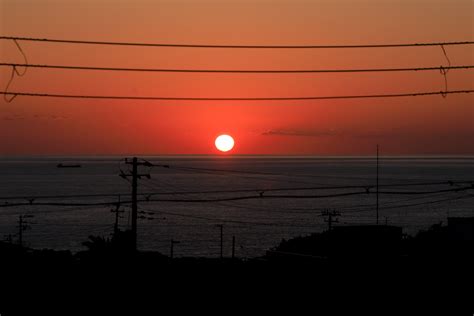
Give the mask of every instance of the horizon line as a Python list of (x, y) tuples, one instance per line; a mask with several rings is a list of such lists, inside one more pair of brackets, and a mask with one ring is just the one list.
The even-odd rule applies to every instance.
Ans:
[[(376, 156), (376, 154), (370, 155), (325, 155), (275, 154), (190, 154), (28, 154), (24, 155), (10, 154), (0, 154), (0, 160), (15, 159), (23, 159), (21, 158), (34, 159), (81, 158), (90, 159), (96, 158), (100, 159), (133, 157), (156, 158), (166, 158), (170, 159), (175, 158), (180, 158), (184, 159), (189, 158), (214, 158), (219, 159), (260, 158), (283, 159), (361, 159), (372, 158)], [(388, 159), (474, 159), (474, 154), (421, 154), (415, 155), (396, 154), (392, 155), (380, 155), (379, 158)]]

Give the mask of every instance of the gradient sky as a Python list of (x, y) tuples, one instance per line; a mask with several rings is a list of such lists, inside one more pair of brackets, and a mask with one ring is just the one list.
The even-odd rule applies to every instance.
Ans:
[[(377, 142), (386, 155), (474, 155), (474, 94), (407, 98), (318, 101), (239, 102), (127, 101), (59, 99), (18, 97), (10, 104), (0, 100), (0, 155), (215, 154), (214, 138), (222, 133), (231, 134), (237, 140), (232, 154), (312, 155), (373, 155)], [(136, 0), (132, 1), (104, 0), (0, 0), (0, 34), (9, 36), (108, 41), (269, 45), (322, 45), (464, 41), (474, 41), (474, 0), (333, 0), (329, 1), (275, 0)], [(15, 79), (10, 90), (48, 93), (185, 97), (279, 97), (400, 93), (444, 90), (444, 80), (439, 72), (331, 74), (216, 74), (130, 73), (29, 69), (25, 76)], [(317, 50), (248, 50), (120, 47), (20, 42), (30, 63), (119, 67), (242, 69), (321, 69), (407, 67), (436, 67), (448, 64), (440, 47), (381, 49)], [(474, 89), (474, 70), (451, 70), (448, 75), (448, 85), (451, 90)], [(474, 46), (446, 46), (447, 53), (453, 65), (474, 65)], [(0, 41), (0, 61), (5, 62), (24, 62), (13, 41)], [(0, 67), (0, 90), (4, 90), (12, 68)]]

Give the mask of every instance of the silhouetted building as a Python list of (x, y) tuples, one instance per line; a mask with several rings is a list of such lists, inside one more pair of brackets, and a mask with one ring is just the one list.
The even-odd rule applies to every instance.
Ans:
[(474, 242), (474, 217), (448, 217), (448, 232), (449, 240), (452, 241), (467, 242), (465, 241)]
[(358, 225), (356, 226), (338, 226), (334, 228), (330, 235), (331, 255), (334, 257), (347, 256), (364, 257), (399, 256), (402, 238), (402, 227), (383, 225)]
[(474, 217), (451, 217), (448, 218), (447, 235), (447, 251), (451, 257), (462, 257), (464, 262), (472, 262), (474, 258)]
[(337, 226), (330, 231), (326, 231), (322, 233), (315, 233), (308, 236), (293, 238), (289, 240), (284, 240), (276, 247), (267, 252), (266, 257), (270, 259), (279, 259), (284, 258), (289, 260), (308, 261), (322, 261), (326, 258), (330, 260), (335, 260), (342, 259), (342, 262), (361, 261), (366, 259), (394, 257), (400, 256), (403, 252), (402, 227), (382, 225), (358, 225), (356, 226)]

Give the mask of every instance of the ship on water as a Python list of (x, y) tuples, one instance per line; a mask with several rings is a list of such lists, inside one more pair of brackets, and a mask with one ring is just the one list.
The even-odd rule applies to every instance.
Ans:
[(57, 166), (57, 168), (78, 168), (83, 167), (79, 164), (69, 164), (59, 163)]

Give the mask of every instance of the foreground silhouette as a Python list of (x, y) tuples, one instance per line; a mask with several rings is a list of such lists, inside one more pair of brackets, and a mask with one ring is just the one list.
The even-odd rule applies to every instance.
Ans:
[[(298, 302), (304, 297), (310, 302), (325, 303), (326, 298), (316, 297), (314, 293), (328, 291), (336, 295), (365, 296), (369, 293), (384, 296), (396, 290), (415, 299), (420, 304), (420, 293), (434, 296), (428, 301), (423, 303), (423, 308), (436, 308), (450, 296), (455, 296), (457, 309), (470, 313), (473, 308), (471, 303), (473, 275), (473, 218), (450, 219), (447, 226), (438, 224), (411, 237), (403, 235), (400, 228), (391, 226), (341, 226), (328, 231), (282, 241), (279, 245), (269, 250), (265, 256), (248, 260), (209, 258), (171, 258), (158, 252), (134, 251), (130, 232), (117, 232), (111, 239), (92, 235), (83, 244), (86, 250), (73, 254), (69, 251), (37, 250), (19, 246), (9, 242), (0, 242), (0, 257), (2, 289), (7, 290), (4, 298), (13, 298), (20, 292), (23, 299), (45, 295), (52, 304), (42, 309), (48, 312), (53, 308), (61, 306), (61, 297), (75, 291), (78, 298), (87, 293), (87, 303), (96, 297), (100, 305), (104, 304), (103, 295), (111, 292), (117, 297), (131, 294), (135, 296), (134, 302), (143, 303), (143, 296), (158, 292), (168, 299), (200, 298), (201, 303), (214, 296), (221, 297), (233, 292), (238, 294), (247, 293), (253, 297), (259, 297), (266, 293), (272, 293), (274, 299)], [(16, 305), (7, 299), (2, 315), (24, 315), (29, 305)], [(114, 299), (114, 307), (122, 306), (121, 300)], [(70, 306), (83, 305), (84, 301), (76, 301)], [(407, 301), (396, 301), (406, 307)]]
[(2, 259), (2, 265), (13, 269), (24, 266), (65, 268), (69, 266), (82, 266), (107, 265), (118, 261), (122, 263), (146, 265), (197, 264), (239, 264), (243, 265), (288, 264), (310, 263), (316, 265), (344, 265), (348, 266), (373, 264), (383, 262), (388, 265), (416, 265), (428, 262), (430, 266), (441, 265), (456, 265), (457, 269), (473, 262), (474, 243), (473, 238), (474, 218), (448, 218), (448, 225), (436, 224), (427, 230), (418, 232), (414, 237), (403, 234), (400, 227), (381, 225), (339, 226), (324, 232), (282, 241), (279, 245), (271, 249), (262, 257), (243, 260), (242, 259), (198, 258), (189, 257), (173, 258), (154, 251), (135, 251), (131, 232), (117, 230), (111, 238), (90, 235), (89, 240), (82, 242), (86, 250), (73, 254), (69, 251), (60, 251), (48, 249), (38, 250), (20, 246), (9, 242), (0, 242), (0, 252)]

